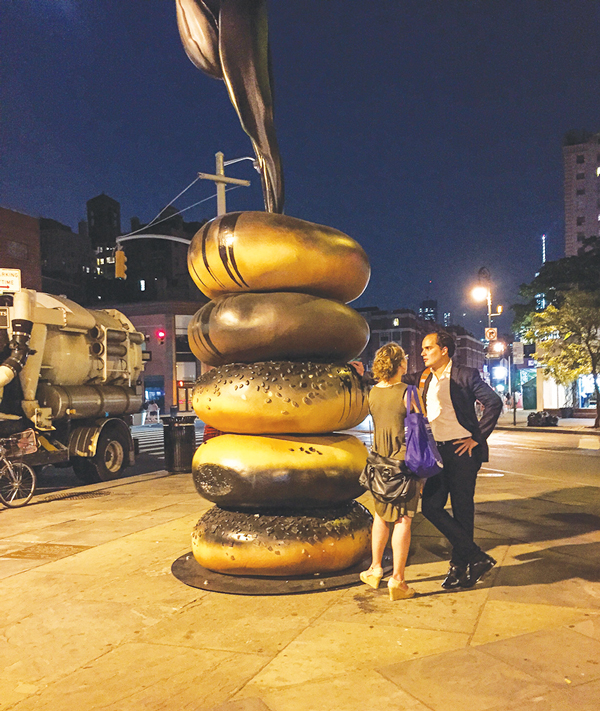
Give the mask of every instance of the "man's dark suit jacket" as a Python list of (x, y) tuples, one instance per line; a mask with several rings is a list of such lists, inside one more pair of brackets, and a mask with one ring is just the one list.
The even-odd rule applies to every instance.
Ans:
[[(451, 367), (450, 388), (450, 395), (456, 417), (460, 425), (470, 432), (473, 438), (480, 446), (480, 452), (477, 448), (473, 451), (480, 454), (482, 463), (489, 461), (489, 451), (487, 443), (487, 439), (493, 430), (502, 411), (502, 400), (489, 385), (482, 380), (477, 369), (458, 365), (453, 362)], [(402, 380), (407, 384), (418, 386), (424, 370), (419, 372), (405, 375)], [(475, 401), (479, 401), (483, 405), (484, 409), (481, 420), (477, 420), (475, 409)], [(424, 383), (423, 399), (426, 403), (426, 396), (432, 376), (431, 372)]]

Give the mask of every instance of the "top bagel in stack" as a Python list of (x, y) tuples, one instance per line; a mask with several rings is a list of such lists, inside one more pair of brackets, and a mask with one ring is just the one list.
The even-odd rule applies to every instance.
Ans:
[(338, 230), (284, 215), (265, 212), (238, 212), (219, 216), (202, 227), (194, 237), (188, 251), (188, 266), (190, 274), (200, 290), (211, 299), (227, 294), (246, 292), (263, 292), (286, 291), (299, 292), (347, 303), (359, 297), (366, 287), (370, 274), (368, 258), (360, 245), (354, 240)]

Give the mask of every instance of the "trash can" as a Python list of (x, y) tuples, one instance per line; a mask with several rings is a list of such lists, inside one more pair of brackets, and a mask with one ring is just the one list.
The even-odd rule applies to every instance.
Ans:
[(195, 416), (163, 417), (164, 429), (164, 445), (165, 467), (169, 473), (184, 473), (192, 471), (192, 460), (196, 449), (195, 434)]

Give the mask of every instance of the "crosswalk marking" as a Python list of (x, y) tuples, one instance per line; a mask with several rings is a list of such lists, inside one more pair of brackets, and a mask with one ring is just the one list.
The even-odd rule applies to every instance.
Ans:
[(596, 436), (592, 435), (588, 435), (584, 436), (581, 436), (579, 440), (578, 448), (582, 449), (599, 450), (600, 448), (600, 438)]
[[(132, 428), (132, 436), (139, 441), (139, 448), (140, 454), (145, 454), (159, 458), (164, 458), (164, 440), (163, 427), (136, 426)], [(196, 447), (200, 445), (202, 441), (203, 429), (195, 429)]]

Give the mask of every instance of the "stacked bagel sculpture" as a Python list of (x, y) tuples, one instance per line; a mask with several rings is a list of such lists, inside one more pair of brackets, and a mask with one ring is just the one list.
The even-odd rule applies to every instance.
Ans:
[(371, 515), (353, 499), (363, 492), (357, 481), (367, 457), (366, 447), (352, 435), (334, 433), (358, 425), (368, 413), (367, 393), (357, 372), (347, 363), (362, 352), (370, 334), (364, 318), (345, 304), (362, 294), (371, 273), (365, 252), (355, 241), (339, 231), (275, 213), (243, 212), (223, 215), (206, 224), (195, 236), (188, 253), (189, 272), (200, 290), (212, 300), (194, 315), (188, 332), (191, 349), (199, 360), (214, 367), (196, 383), (193, 396), (194, 410), (202, 421), (226, 433), (199, 446), (193, 461), (193, 478), (199, 494), (216, 504), (199, 521), (192, 534), (193, 554), (198, 563), (209, 570), (235, 575), (288, 576), (340, 571), (357, 563), (368, 553)]

